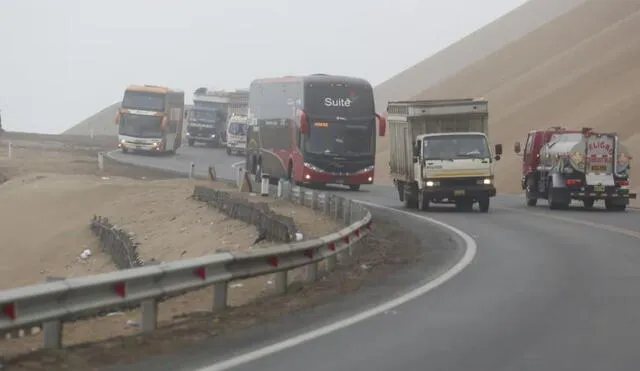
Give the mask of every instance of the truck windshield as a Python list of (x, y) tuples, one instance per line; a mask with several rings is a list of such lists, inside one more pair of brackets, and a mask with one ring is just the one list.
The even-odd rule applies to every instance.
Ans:
[(229, 133), (233, 135), (246, 135), (248, 125), (243, 123), (233, 122), (229, 124)]
[(314, 121), (311, 126), (308, 139), (305, 142), (305, 150), (311, 153), (344, 156), (373, 155), (373, 145), (375, 138), (374, 134), (375, 128), (375, 120), (350, 121)]
[(197, 120), (214, 121), (218, 120), (218, 113), (219, 112), (215, 111), (214, 111), (192, 110), (191, 116), (189, 116), (193, 119)]
[(162, 138), (161, 122), (162, 118), (155, 116), (131, 115), (123, 115), (119, 124), (118, 133), (121, 135), (129, 136), (139, 138)]
[(122, 103), (122, 108), (133, 109), (156, 111), (164, 111), (165, 107), (165, 95), (156, 93), (152, 93), (132, 91), (125, 91)]
[(423, 157), (426, 159), (440, 159), (444, 160), (466, 158), (486, 158), (491, 156), (485, 136), (475, 135), (440, 135), (438, 136), (428, 137), (423, 140)]

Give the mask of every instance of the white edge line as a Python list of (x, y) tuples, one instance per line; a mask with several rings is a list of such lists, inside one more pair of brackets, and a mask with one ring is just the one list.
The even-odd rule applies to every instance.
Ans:
[(232, 168), (236, 168), (241, 165), (245, 163), (245, 161), (240, 161), (236, 162), (230, 165)]
[(365, 205), (415, 217), (448, 230), (459, 236), (464, 242), (466, 248), (463, 256), (456, 264), (443, 274), (421, 286), (399, 297), (349, 317), (319, 328), (235, 357), (199, 369), (196, 371), (221, 371), (254, 361), (259, 359), (331, 333), (362, 321), (387, 311), (421, 296), (441, 285), (458, 274), (472, 262), (477, 252), (477, 246), (474, 240), (466, 233), (450, 225), (425, 216), (367, 202), (353, 200)]

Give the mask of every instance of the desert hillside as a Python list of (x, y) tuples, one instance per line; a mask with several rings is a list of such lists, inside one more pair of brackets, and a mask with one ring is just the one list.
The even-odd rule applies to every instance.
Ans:
[(117, 135), (116, 126), (114, 121), (116, 117), (119, 102), (112, 104), (95, 114), (89, 117), (65, 131), (61, 134), (68, 135), (81, 135), (86, 136), (90, 135), (91, 130), (93, 130), (94, 135)]
[(492, 142), (504, 144), (507, 153), (499, 164), (497, 184), (500, 192), (519, 192), (519, 158), (512, 153), (512, 145), (516, 140), (523, 141), (526, 131), (558, 124), (569, 127), (593, 127), (599, 130), (619, 132), (635, 158), (640, 158), (640, 111), (636, 104), (640, 98), (640, 63), (640, 2), (635, 0), (606, 1), (590, 0), (484, 59), (465, 68), (454, 76), (431, 87), (413, 97), (421, 99), (452, 97), (483, 96), (489, 100)]
[[(409, 99), (434, 86), (446, 86), (452, 78), (458, 80), (456, 76), (462, 70), (503, 49), (533, 31), (583, 4), (587, 0), (531, 0), (482, 28), (415, 65), (397, 74), (388, 80), (375, 87), (376, 103), (376, 109), (381, 112), (386, 110), (388, 100), (400, 100)], [(387, 173), (389, 156), (388, 147), (388, 138), (378, 138), (377, 148), (378, 156), (376, 160), (377, 173), (375, 182), (379, 184), (391, 184)], [(462, 81), (462, 86), (473, 84), (470, 88), (477, 88), (474, 80), (469, 80), (468, 76)], [(447, 97), (461, 97), (468, 93), (463, 90)], [(499, 81), (502, 77), (498, 75), (486, 76), (492, 81), (496, 79)], [(447, 96), (448, 91), (438, 96)]]
[(460, 70), (498, 50), (508, 44), (519, 39), (528, 33), (583, 3), (586, 0), (529, 0), (524, 4), (426, 59), (399, 73), (375, 87), (376, 101), (376, 107), (378, 111), (385, 111), (387, 102), (391, 100), (400, 100), (407, 99), (423, 91), (432, 85), (453, 75)]

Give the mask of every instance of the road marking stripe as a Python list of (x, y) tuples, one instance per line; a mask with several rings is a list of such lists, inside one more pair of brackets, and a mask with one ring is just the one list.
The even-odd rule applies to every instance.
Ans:
[(469, 235), (450, 225), (425, 216), (367, 202), (358, 200), (358, 202), (371, 207), (382, 209), (424, 220), (429, 223), (442, 227), (459, 236), (464, 242), (466, 248), (463, 257), (451, 268), (441, 275), (421, 286), (399, 297), (349, 317), (319, 328), (241, 355), (202, 368), (196, 371), (221, 371), (254, 361), (259, 359), (331, 333), (385, 312), (426, 294), (455, 276), (471, 263), (476, 255), (477, 247), (476, 243)]

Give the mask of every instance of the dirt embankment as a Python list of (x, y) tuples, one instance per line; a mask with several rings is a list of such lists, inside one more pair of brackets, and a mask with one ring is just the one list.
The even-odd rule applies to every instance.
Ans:
[[(206, 255), (221, 249), (235, 251), (266, 247), (274, 242), (253, 243), (259, 235), (255, 227), (227, 217), (190, 198), (195, 184), (203, 184), (217, 188), (228, 188), (226, 184), (182, 179), (160, 171), (119, 164), (105, 158), (104, 172), (98, 169), (97, 152), (114, 148), (106, 144), (85, 139), (77, 142), (72, 139), (44, 136), (40, 139), (31, 137), (24, 139), (13, 138), (10, 159), (5, 136), (0, 144), (0, 173), (5, 181), (0, 186), (0, 233), (2, 254), (11, 258), (0, 261), (0, 290), (44, 281), (48, 276), (69, 277), (100, 273), (115, 270), (109, 256), (99, 251), (98, 240), (89, 230), (89, 220), (94, 214), (105, 216), (120, 227), (134, 234), (141, 245), (139, 251), (143, 260), (169, 261)], [(116, 316), (65, 324), (65, 344), (74, 344), (136, 333), (138, 327), (125, 325), (139, 320), (139, 311), (133, 311)], [(268, 202), (275, 212), (294, 217), (298, 227), (306, 238), (318, 237), (338, 230), (341, 226), (334, 221), (299, 205), (237, 193), (238, 196), (261, 202)], [(160, 320), (171, 323), (174, 317), (197, 311), (210, 310), (212, 290), (201, 290), (164, 302), (160, 309)], [(230, 305), (237, 306), (254, 300), (272, 287), (272, 278), (267, 276), (235, 283), (229, 295)], [(1, 347), (4, 355), (21, 353), (41, 346), (41, 334), (3, 342)], [(92, 250), (92, 255), (86, 259), (79, 255), (86, 249)]]

